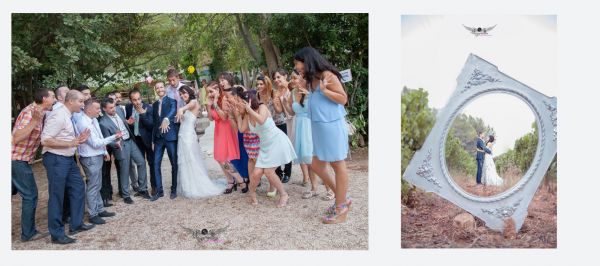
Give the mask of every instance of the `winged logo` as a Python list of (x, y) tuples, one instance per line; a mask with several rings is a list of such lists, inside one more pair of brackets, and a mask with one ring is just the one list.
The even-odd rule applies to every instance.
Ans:
[(471, 27), (465, 26), (463, 23), (463, 27), (469, 31), (471, 33), (477, 37), (480, 36), (485, 35), (483, 36), (488, 35), (489, 32), (497, 26), (497, 24), (493, 26), (489, 27)]

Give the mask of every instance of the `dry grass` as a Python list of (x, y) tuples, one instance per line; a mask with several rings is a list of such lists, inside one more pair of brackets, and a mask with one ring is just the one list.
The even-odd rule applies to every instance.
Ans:
[(457, 171), (449, 170), (454, 181), (465, 191), (471, 194), (479, 196), (490, 196), (499, 194), (510, 189), (520, 180), (522, 176), (520, 172), (507, 172), (499, 176), (504, 180), (503, 185), (499, 186), (488, 186), (476, 185), (476, 176), (467, 176)]
[[(107, 208), (117, 213), (116, 217), (106, 218), (107, 223), (86, 232), (82, 232), (74, 236), (78, 242), (68, 245), (50, 244), (50, 237), (26, 243), (20, 242), (20, 209), (21, 201), (19, 196), (12, 196), (12, 248), (18, 250), (59, 249), (142, 250), (165, 249), (170, 250), (221, 249), (246, 250), (267, 249), (308, 249), (363, 250), (368, 248), (368, 156), (366, 148), (353, 152), (352, 157), (348, 162), (350, 186), (349, 193), (353, 199), (353, 208), (346, 223), (337, 225), (322, 225), (320, 218), (327, 207), (331, 205), (333, 201), (324, 201), (317, 197), (306, 200), (300, 198), (305, 188), (299, 185), (302, 180), (300, 168), (294, 164), (292, 180), (284, 186), (290, 195), (288, 206), (281, 208), (276, 208), (276, 200), (265, 198), (266, 183), (263, 177), (263, 186), (258, 188), (260, 206), (253, 207), (249, 204), (247, 194), (242, 194), (239, 190), (232, 194), (203, 199), (188, 199), (179, 197), (171, 201), (168, 196), (170, 184), (170, 168), (166, 154), (163, 163), (163, 185), (166, 189), (164, 197), (155, 202), (136, 197), (134, 205), (128, 205), (115, 195), (115, 206)], [(41, 232), (47, 232), (47, 205), (48, 191), (46, 174), (41, 162), (33, 166), (39, 193), (38, 207), (36, 214), (36, 225)], [(210, 156), (206, 161), (210, 176), (223, 177), (215, 161)], [(208, 136), (201, 138), (200, 142), (204, 150), (212, 150), (211, 140)], [(210, 238), (197, 232), (203, 229), (220, 231)], [(116, 190), (116, 174), (113, 168), (113, 186)], [(318, 189), (322, 195), (325, 191), (321, 185)]]
[(481, 220), (476, 218), (476, 230), (460, 230), (452, 225), (453, 217), (465, 211), (460, 208), (432, 193), (428, 193), (418, 190), (412, 191), (406, 206), (402, 206), (401, 237), (401, 244), (403, 248), (528, 248), (557, 248), (557, 218), (556, 183), (548, 185), (540, 186), (528, 208), (528, 213), (524, 223), (519, 232), (505, 235), (488, 229)]

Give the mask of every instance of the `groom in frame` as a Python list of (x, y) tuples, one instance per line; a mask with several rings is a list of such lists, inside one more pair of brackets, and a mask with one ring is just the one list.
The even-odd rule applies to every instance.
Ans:
[(177, 197), (177, 146), (177, 142), (179, 123), (175, 123), (175, 117), (177, 110), (177, 101), (167, 96), (164, 82), (158, 81), (155, 85), (155, 91), (159, 98), (152, 106), (152, 112), (153, 126), (152, 135), (154, 155), (154, 165), (156, 192), (150, 200), (154, 201), (164, 196), (162, 182), (161, 165), (164, 152), (166, 148), (171, 166), (171, 177), (172, 183), (171, 187), (170, 198), (173, 199)]
[(485, 153), (487, 153), (492, 154), (491, 150), (486, 147), (485, 142), (483, 139), (484, 135), (484, 133), (480, 131), (478, 133), (477, 145), (476, 143), (477, 149), (476, 158), (477, 164), (477, 168), (476, 181), (477, 185), (481, 185), (481, 180), (483, 164), (484, 160)]

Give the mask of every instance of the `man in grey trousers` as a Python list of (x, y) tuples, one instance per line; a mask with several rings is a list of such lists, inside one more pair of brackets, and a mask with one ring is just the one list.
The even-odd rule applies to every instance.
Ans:
[(108, 137), (119, 132), (123, 133), (121, 141), (114, 143), (109, 143), (108, 146), (112, 148), (114, 152), (115, 160), (119, 161), (121, 176), (120, 184), (122, 191), (125, 204), (133, 204), (129, 190), (129, 184), (130, 164), (133, 163), (137, 166), (139, 194), (146, 199), (151, 199), (147, 189), (147, 172), (145, 159), (133, 140), (133, 134), (130, 130), (122, 113), (116, 111), (115, 102), (110, 98), (106, 98), (101, 102), (101, 107), (105, 114), (100, 118), (99, 123), (103, 136)]
[(97, 119), (100, 113), (100, 102), (95, 99), (87, 99), (84, 104), (83, 114), (74, 117), (76, 135), (88, 129), (90, 130), (90, 135), (86, 141), (77, 147), (80, 158), (80, 162), (88, 178), (86, 190), (86, 195), (89, 217), (89, 222), (95, 224), (105, 224), (103, 217), (110, 217), (116, 214), (105, 210), (100, 192), (102, 181), (102, 166), (104, 160), (111, 160), (105, 146), (114, 142), (122, 137), (123, 132), (119, 132), (104, 139)]

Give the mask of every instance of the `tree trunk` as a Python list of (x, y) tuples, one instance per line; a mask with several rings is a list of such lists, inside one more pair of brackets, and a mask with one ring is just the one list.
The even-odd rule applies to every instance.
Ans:
[(271, 78), (273, 74), (277, 69), (277, 68), (281, 67), (281, 60), (278, 54), (278, 48), (275, 46), (270, 38), (264, 30), (261, 30), (261, 46), (263, 49), (265, 55), (265, 59), (267, 66), (268, 73)]
[(245, 43), (248, 48), (251, 55), (256, 62), (260, 65), (262, 62), (260, 55), (256, 46), (252, 41), (251, 34), (249, 30), (248, 31), (248, 27), (242, 19), (240, 14), (234, 14), (235, 17), (240, 31), (244, 40)]
[(241, 69), (242, 80), (242, 84), (245, 88), (249, 88), (250, 84), (250, 77), (248, 69), (244, 66), (242, 66)]

